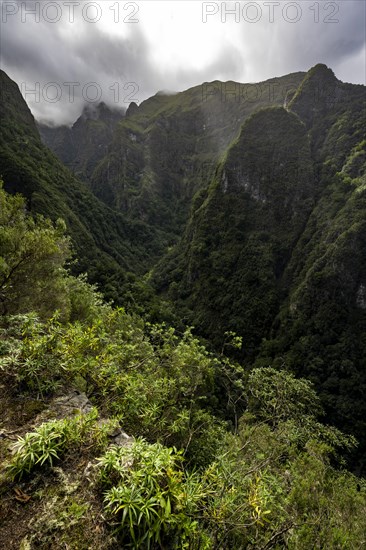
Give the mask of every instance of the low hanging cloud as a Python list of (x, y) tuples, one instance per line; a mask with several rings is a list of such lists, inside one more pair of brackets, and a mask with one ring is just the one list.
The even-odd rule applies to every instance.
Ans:
[(104, 101), (111, 105), (127, 107), (130, 101), (140, 102), (161, 90), (180, 91), (203, 82), (217, 80), (258, 81), (300, 70), (305, 71), (318, 62), (328, 64), (341, 80), (365, 84), (365, 3), (355, 0), (332, 2), (281, 1), (255, 2), (165, 2), (149, 0), (133, 2), (37, 1), (3, 0), (2, 5), (1, 67), (18, 83), (37, 120), (70, 124), (78, 117), (85, 103)]

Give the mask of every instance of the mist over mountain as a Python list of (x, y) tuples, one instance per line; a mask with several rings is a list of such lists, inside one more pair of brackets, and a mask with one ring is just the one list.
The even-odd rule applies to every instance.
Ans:
[(95, 104), (91, 103), (85, 106), (81, 115), (75, 123), (71, 127), (65, 126), (50, 126), (45, 124), (39, 123), (38, 128), (43, 141), (60, 159), (70, 170), (74, 174), (82, 179), (89, 179), (99, 161), (106, 155), (108, 148), (113, 137), (113, 133), (118, 123), (125, 116), (125, 110), (116, 108), (110, 108), (104, 103)]
[[(256, 84), (244, 84), (230, 81), (205, 83), (178, 94), (158, 93), (138, 106), (129, 108), (127, 115), (118, 125), (101, 161), (96, 165), (95, 160), (105, 146), (100, 143), (95, 147), (83, 147), (82, 159), (89, 155), (83, 162), (95, 168), (83, 176), (94, 194), (109, 206), (159, 227), (172, 238), (179, 237), (188, 216), (194, 194), (208, 183), (219, 158), (237, 135), (244, 120), (258, 108), (273, 105), (282, 105), (291, 89), (295, 91), (306, 73), (296, 73)], [(43, 133), (44, 141), (68, 167), (72, 168), (74, 146), (65, 142), (64, 130), (55, 128), (50, 136)], [(92, 121), (84, 133), (89, 145), (93, 140)], [(73, 127), (73, 133), (80, 123), (80, 119)], [(58, 136), (56, 145), (51, 135)], [(99, 139), (102, 140), (102, 133), (98, 133)]]

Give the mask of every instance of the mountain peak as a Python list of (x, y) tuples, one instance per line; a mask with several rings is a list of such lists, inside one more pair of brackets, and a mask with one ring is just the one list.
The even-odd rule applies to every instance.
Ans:
[(327, 65), (322, 63), (318, 63), (308, 71), (307, 76), (315, 76), (323, 78), (325, 77), (330, 78), (337, 80), (337, 79), (332, 69), (327, 66)]
[(305, 123), (309, 128), (313, 123), (318, 116), (324, 116), (340, 100), (343, 95), (342, 90), (342, 84), (336, 77), (333, 71), (324, 64), (319, 63), (310, 69), (305, 76), (297, 91), (288, 103), (288, 109), (296, 113)]
[(38, 131), (36, 127), (34, 118), (27, 104), (22, 95), (18, 85), (2, 70), (0, 70), (0, 118), (2, 126), (9, 124), (11, 127), (18, 126), (22, 131), (39, 139)]
[(137, 104), (136, 103), (132, 101), (129, 105), (126, 112), (126, 118), (133, 115), (137, 112), (139, 108)]
[(81, 116), (81, 120), (100, 120), (106, 122), (110, 122), (111, 120), (120, 119), (125, 115), (125, 111), (123, 109), (115, 107), (113, 108), (107, 105), (103, 102), (97, 104), (93, 103), (86, 104), (83, 109)]

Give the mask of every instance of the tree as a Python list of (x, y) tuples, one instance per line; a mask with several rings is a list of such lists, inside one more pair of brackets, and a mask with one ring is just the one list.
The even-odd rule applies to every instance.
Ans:
[(58, 220), (55, 225), (49, 220), (41, 216), (33, 217), (27, 212), (24, 198), (20, 195), (13, 196), (6, 193), (0, 179), (0, 315), (22, 313), (36, 309), (42, 317), (48, 317), (57, 309), (64, 310), (66, 306), (65, 287), (66, 282), (64, 264), (71, 255), (69, 238), (65, 234), (66, 225), (62, 220)]

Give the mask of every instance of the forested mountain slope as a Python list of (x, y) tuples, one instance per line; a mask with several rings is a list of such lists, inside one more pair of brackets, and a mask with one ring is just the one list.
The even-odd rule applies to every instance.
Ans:
[[(0, 496), (0, 546), (6, 550), (119, 550), (123, 548), (159, 550), (289, 549), (298, 550), (313, 548), (359, 550), (365, 543), (366, 481), (345, 470), (345, 458), (356, 440), (321, 422), (323, 407), (311, 383), (283, 370), (271, 368), (244, 369), (221, 353), (211, 354), (188, 328), (182, 333), (162, 324), (154, 324), (121, 308), (113, 309), (84, 280), (71, 276), (64, 267), (69, 243), (63, 227), (44, 219), (33, 219), (20, 195), (7, 195), (0, 180), (0, 305), (7, 305), (7, 314), (0, 314)], [(241, 347), (237, 336), (227, 343)]]
[[(290, 92), (296, 90), (305, 73), (296, 73), (255, 84), (242, 84), (235, 82), (210, 82), (176, 94), (159, 93), (138, 105), (132, 104), (117, 127), (107, 153), (87, 179), (93, 192), (108, 205), (137, 219), (144, 220), (163, 230), (173, 243), (180, 235), (188, 218), (191, 201), (194, 194), (208, 183), (214, 171), (217, 160), (237, 135), (244, 120), (258, 108), (270, 105), (282, 105)], [(62, 152), (44, 135), (45, 142), (69, 165), (67, 149)], [(98, 151), (89, 149), (93, 157)]]
[(328, 67), (319, 64), (309, 72), (285, 108), (265, 109), (257, 112), (243, 124), (240, 136), (220, 162), (210, 185), (195, 198), (189, 223), (180, 245), (157, 268), (155, 278), (159, 291), (168, 294), (183, 316), (219, 348), (223, 345), (223, 330), (233, 330), (243, 337), (243, 358), (250, 363), (284, 366), (316, 382), (331, 419), (364, 439), (365, 430), (366, 346), (366, 268), (365, 87), (340, 83)]
[(120, 299), (120, 288), (124, 286), (127, 272), (143, 273), (163, 249), (155, 230), (143, 222), (136, 220), (128, 220), (121, 214), (113, 211), (95, 197), (83, 183), (72, 175), (69, 171), (41, 141), (34, 119), (21, 95), (17, 85), (1, 70), (0, 76), (1, 92), (0, 113), (1, 121), (0, 144), (0, 176), (4, 179), (5, 187), (9, 192), (21, 192), (27, 199), (29, 208), (35, 213), (46, 215), (52, 219), (63, 218), (66, 224), (79, 258), (77, 271), (88, 271), (90, 280), (100, 283), (105, 293), (111, 298)]
[(102, 102), (96, 105), (90, 103), (85, 106), (81, 115), (71, 128), (67, 126), (52, 126), (44, 124), (38, 124), (38, 128), (43, 141), (58, 157), (70, 170), (74, 175), (84, 181), (88, 181), (97, 165), (104, 156), (108, 153), (108, 149), (113, 137), (114, 131), (118, 123), (124, 116), (125, 111), (121, 109), (117, 108), (112, 109)]

